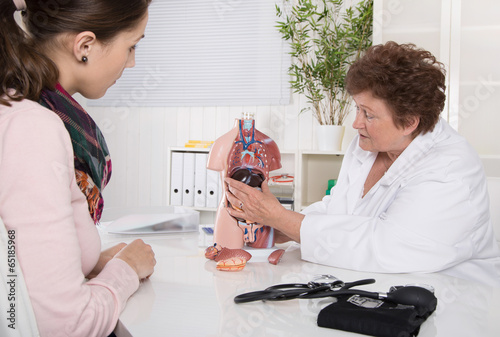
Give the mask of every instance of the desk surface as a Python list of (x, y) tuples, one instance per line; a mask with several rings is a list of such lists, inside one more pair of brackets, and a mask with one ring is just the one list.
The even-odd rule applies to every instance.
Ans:
[[(319, 311), (334, 300), (330, 298), (310, 300), (293, 300), (281, 302), (259, 302), (235, 304), (233, 298), (241, 293), (263, 289), (276, 283), (306, 283), (318, 274), (331, 274), (346, 282), (366, 278), (376, 278), (375, 284), (358, 287), (365, 290), (385, 292), (392, 286), (419, 283), (433, 285), (438, 301), (438, 308), (421, 327), (419, 337), (447, 336), (500, 336), (500, 289), (495, 289), (439, 274), (379, 274), (358, 272), (308, 263), (300, 259), (300, 250), (297, 244), (290, 244), (279, 265), (272, 265), (266, 262), (249, 262), (241, 272), (222, 272), (216, 270), (214, 261), (204, 258), (204, 247), (198, 247), (198, 233), (188, 233), (153, 236), (141, 236), (143, 240), (151, 245), (155, 251), (157, 263), (154, 273), (149, 280), (142, 282), (140, 288), (129, 300), (121, 316), (116, 332), (118, 336), (190, 336), (287, 336), (356, 336), (351, 333), (318, 327), (316, 321)], [(102, 234), (103, 248), (119, 242), (129, 242), (137, 237)]]

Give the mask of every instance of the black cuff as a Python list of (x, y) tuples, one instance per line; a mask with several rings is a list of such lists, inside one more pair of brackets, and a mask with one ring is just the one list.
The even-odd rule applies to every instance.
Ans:
[(368, 335), (380, 337), (398, 337), (417, 336), (421, 325), (434, 310), (427, 310), (406, 305), (400, 305), (384, 301), (365, 298), (358, 295), (337, 296), (337, 302), (331, 304), (320, 311), (317, 322), (318, 326), (323, 327), (336, 329)]

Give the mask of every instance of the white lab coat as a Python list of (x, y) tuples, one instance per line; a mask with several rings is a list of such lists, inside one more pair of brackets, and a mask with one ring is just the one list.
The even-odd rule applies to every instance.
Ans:
[(432, 132), (417, 136), (370, 191), (362, 198), (364, 183), (378, 153), (361, 150), (357, 135), (345, 154), (337, 184), (332, 190), (331, 196), (327, 196), (303, 210), (304, 217), (301, 228), (301, 253), (304, 260), (337, 267), (372, 272), (400, 273), (407, 272), (443, 272), (457, 277), (474, 280), (491, 285), (500, 286), (500, 251), (494, 236), (489, 214), (489, 201), (485, 175), (480, 159), (465, 139), (456, 133), (444, 120), (440, 120)]

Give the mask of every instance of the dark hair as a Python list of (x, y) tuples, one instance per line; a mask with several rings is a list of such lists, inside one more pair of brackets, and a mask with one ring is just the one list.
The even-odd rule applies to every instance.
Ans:
[(364, 56), (354, 63), (350, 68), (346, 77), (346, 89), (351, 96), (365, 91), (369, 91), (376, 97), (384, 100), (392, 110), (395, 124), (402, 127), (410, 124), (412, 117), (420, 117), (420, 122), (413, 135), (432, 131), (438, 120), (445, 103), (445, 74), (444, 65), (438, 61), (430, 52), (418, 48), (413, 44), (400, 44), (390, 41), (386, 43), (370, 47)]
[[(19, 27), (14, 18), (16, 8), (12, 0), (1, 0), (0, 5), (0, 104), (9, 106), (9, 99), (18, 101), (24, 99), (38, 100), (42, 89), (46, 88), (53, 89), (58, 79), (59, 74), (56, 64), (42, 53), (46, 49), (54, 46), (55, 38), (63, 33), (79, 33), (85, 31), (92, 31), (98, 40), (103, 43), (109, 42), (121, 32), (132, 29), (139, 23), (146, 13), (151, 0), (26, 0), (26, 10), (22, 13), (27, 32), (26, 33)], [(8, 98), (2, 97), (5, 94)]]

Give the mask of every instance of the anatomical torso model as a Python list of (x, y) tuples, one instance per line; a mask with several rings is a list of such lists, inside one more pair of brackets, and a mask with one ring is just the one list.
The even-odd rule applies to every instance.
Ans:
[[(281, 158), (279, 150), (275, 142), (270, 138), (255, 128), (255, 122), (252, 115), (244, 114), (243, 118), (235, 120), (234, 127), (227, 133), (217, 139), (211, 149), (206, 168), (220, 172), (222, 184), (224, 187), (224, 178), (229, 177), (256, 188), (260, 188), (262, 182), (270, 177), (268, 172), (281, 168)], [(224, 188), (223, 193), (217, 212), (214, 231), (214, 247), (209, 247), (214, 253), (222, 249), (242, 249), (246, 245), (255, 248), (270, 248), (274, 246), (274, 232), (272, 228), (255, 223), (248, 223), (243, 219), (233, 217), (223, 208), (228, 207), (238, 208), (238, 205), (232, 205), (227, 201)]]

